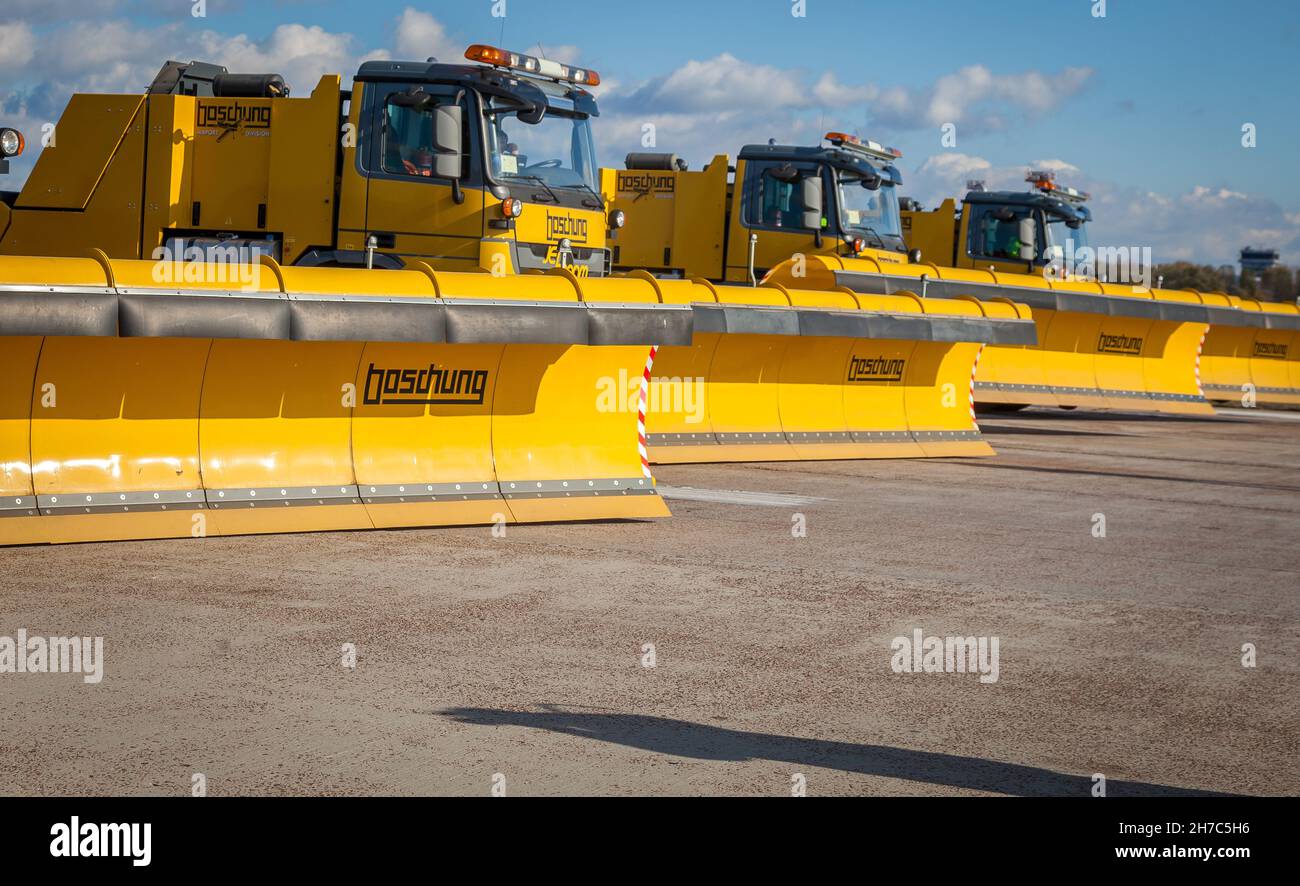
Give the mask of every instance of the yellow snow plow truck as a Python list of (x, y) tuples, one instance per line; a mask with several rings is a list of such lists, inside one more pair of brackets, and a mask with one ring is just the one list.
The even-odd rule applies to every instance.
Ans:
[(606, 215), (599, 194), (590, 119), (599, 112), (587, 86), (600, 83), (597, 73), (476, 44), (465, 53), (474, 64), (367, 61), (355, 75), (352, 91), (343, 91), (337, 75), (323, 76), (308, 98), (291, 98), (278, 74), (230, 74), (219, 66), (168, 61), (144, 95), (74, 95), (23, 190), (0, 205), (0, 254), (76, 256), (96, 247), (112, 258), (150, 259), (159, 246), (181, 255), (190, 247), (245, 246), (270, 255), (283, 265), (402, 267), (407, 260), (422, 260), (436, 269), (510, 271), (568, 266), (577, 276), (605, 274), (608, 259)]
[[(663, 347), (658, 352), (647, 421), (648, 454), (653, 462), (783, 460), (993, 455), (975, 421), (971, 397), (972, 372), (985, 343), (1023, 347), (1036, 339), (1028, 307), (1005, 301), (928, 297), (917, 281), (885, 291), (887, 274), (908, 267), (899, 220), (897, 151), (832, 132), (821, 146), (752, 145), (742, 149), (735, 164), (720, 154), (701, 171), (691, 171), (672, 154), (631, 154), (624, 169), (602, 170), (602, 191), (613, 212), (627, 219), (612, 247), (614, 270), (657, 284), (664, 292), (694, 290), (695, 338), (692, 348)], [(847, 286), (831, 278), (831, 269), (847, 263), (874, 269), (853, 281), (880, 280), (876, 288)], [(681, 378), (694, 379), (703, 408), (693, 410), (674, 392)]]
[[(213, 65), (168, 63), (143, 95), (74, 95), (23, 188), (0, 198), (0, 544), (380, 527), (668, 516), (640, 450), (637, 402), (601, 395), (622, 378), (642, 379), (653, 345), (690, 345), (693, 315), (689, 305), (662, 305), (652, 284), (607, 279), (607, 216), (599, 196), (590, 126), (597, 73), (525, 55), (474, 45), (465, 64), (374, 62), (363, 65), (350, 93), (326, 75), (307, 98), (293, 98), (277, 74), (233, 74)], [(5, 153), (21, 153), (21, 138), (0, 134)]]
[(980, 364), (975, 393), (978, 404), (1005, 406), (1100, 407), (1178, 413), (1211, 413), (1208, 400), (1240, 400), (1248, 404), (1300, 404), (1299, 315), (1294, 305), (1273, 304), (1216, 293), (1162, 289), (1138, 247), (1099, 247), (1089, 243), (1089, 194), (1060, 184), (1050, 171), (1030, 171), (1028, 191), (988, 191), (974, 181), (960, 208), (950, 199), (928, 212), (907, 201), (901, 215), (908, 246), (923, 256), (922, 272), (936, 277), (929, 290), (939, 295), (960, 290), (982, 298), (1007, 297), (1030, 304), (1038, 329), (1039, 347), (1031, 349), (989, 348)]

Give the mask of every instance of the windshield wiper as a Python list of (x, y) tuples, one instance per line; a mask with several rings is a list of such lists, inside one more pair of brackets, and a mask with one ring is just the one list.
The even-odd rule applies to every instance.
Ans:
[(869, 226), (860, 225), (850, 229), (864, 232), (874, 237), (877, 245), (881, 249), (887, 249), (884, 239), (875, 229)]
[[(546, 191), (552, 201), (558, 204), (560, 200), (558, 196), (542, 177), (534, 175), (516, 175), (510, 176), (517, 179), (534, 181), (541, 185)], [(531, 195), (535, 201), (543, 195), (537, 194)]]
[(582, 201), (584, 206), (595, 209), (604, 210), (604, 204), (600, 195), (584, 182), (577, 186), (591, 194), (595, 198), (595, 202), (589, 201), (585, 199)]

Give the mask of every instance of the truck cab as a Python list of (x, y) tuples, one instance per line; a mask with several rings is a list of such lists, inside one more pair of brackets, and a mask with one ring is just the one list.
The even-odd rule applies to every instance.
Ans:
[(336, 75), (325, 75), (307, 98), (291, 97), (282, 77), (272, 74), (232, 74), (223, 67), (199, 62), (167, 62), (144, 95), (74, 95), (21, 193), (6, 195), (0, 208), (0, 254), (83, 255), (95, 247), (116, 258), (151, 258), (160, 250), (186, 257), (207, 257), (218, 246), (236, 246), (271, 255), (286, 265), (397, 267), (419, 260), (437, 268), (514, 273), (564, 266), (577, 276), (603, 275), (609, 270), (609, 218), (601, 201), (591, 121), (599, 113), (589, 87), (601, 82), (596, 72), (476, 43), (465, 52), (468, 63), (378, 61), (363, 63), (348, 91)]
[(985, 191), (981, 182), (971, 182), (959, 211), (951, 198), (932, 211), (924, 211), (904, 198), (902, 217), (908, 247), (919, 250), (923, 259), (945, 266), (1062, 277), (1069, 277), (1086, 264), (1090, 257), (1087, 226), (1093, 216), (1085, 204), (1089, 194), (1057, 183), (1052, 172), (1032, 171), (1025, 179), (1035, 187), (1027, 192)]
[(477, 45), (466, 56), (487, 65), (459, 65), (381, 61), (364, 63), (355, 78), (348, 119), (357, 135), (355, 147), (344, 150), (337, 248), (347, 254), (366, 249), (369, 242), (384, 256), (427, 261), (434, 266), (520, 272), (567, 265), (577, 275), (603, 275), (608, 271), (607, 219), (600, 195), (591, 119), (599, 114), (594, 97), (577, 83), (600, 83), (594, 72)]
[(907, 262), (897, 194), (902, 178), (894, 163), (902, 153), (840, 133), (828, 133), (822, 146), (751, 145), (743, 147), (733, 168), (727, 155), (718, 155), (700, 172), (691, 172), (672, 154), (629, 154), (626, 170), (603, 170), (602, 188), (611, 206), (627, 216), (627, 228), (620, 233), (614, 264), (617, 269), (643, 269), (660, 274), (703, 278), (732, 283), (754, 282), (772, 268), (796, 255), (872, 256), (887, 262)]

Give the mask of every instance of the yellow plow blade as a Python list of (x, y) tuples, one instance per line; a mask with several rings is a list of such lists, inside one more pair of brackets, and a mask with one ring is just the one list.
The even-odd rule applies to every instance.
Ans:
[[(924, 300), (912, 294), (863, 296), (847, 289), (810, 287), (802, 265), (789, 262), (771, 272), (759, 288), (717, 286), (701, 281), (656, 280), (640, 271), (629, 276), (654, 287), (663, 304), (691, 304), (695, 317), (693, 346), (660, 348), (656, 359), (647, 422), (649, 455), (653, 462), (758, 461), (912, 457), (994, 454), (981, 437), (971, 412), (970, 391), (973, 364), (983, 342), (991, 340), (1032, 340), (1033, 323), (1018, 317), (1015, 308), (988, 313), (971, 301)], [(685, 379), (690, 396), (677, 396)]]
[[(1099, 287), (1099, 295), (1115, 298), (1116, 315), (1100, 317), (1095, 347), (1096, 388), (1101, 392), (1104, 407), (1115, 409), (1150, 408), (1150, 399), (1145, 369), (1149, 362), (1159, 362), (1164, 352), (1165, 341), (1155, 341), (1152, 337), (1152, 330), (1158, 316), (1158, 308), (1152, 304), (1153, 298), (1150, 292), (1135, 293), (1132, 288), (1107, 284), (1090, 284)], [(1194, 366), (1194, 353), (1177, 362), (1181, 367)], [(1141, 316), (1127, 311), (1143, 312)]]
[(237, 281), (221, 266), (186, 266), (183, 279), (169, 279), (154, 262), (113, 261), (96, 259), (0, 259), (0, 453), (0, 545), (406, 526), (667, 516), (638, 447), (639, 417), (636, 407), (609, 408), (600, 395), (603, 383), (643, 373), (652, 344), (690, 341), (690, 310), (660, 305), (652, 290), (633, 297), (620, 286), (584, 285), (566, 274), (498, 279), (486, 274), (435, 273), (423, 266), (401, 271), (281, 268), (267, 259)]
[(532, 522), (574, 519), (653, 517), (669, 516), (637, 451), (637, 413), (625, 408), (600, 409), (601, 385), (643, 369), (649, 347), (623, 348), (508, 346), (502, 364), (502, 378), (541, 378), (539, 385), (516, 384), (498, 389), (493, 414), (493, 450), (502, 491), (515, 521)]
[(1143, 373), (1149, 397), (1161, 404), (1159, 411), (1174, 414), (1210, 414), (1214, 410), (1208, 405), (1200, 380), (1201, 353), (1209, 327), (1207, 323), (1198, 322), (1203, 312), (1196, 307), (1203, 304), (1195, 293), (1161, 290), (1152, 290), (1161, 317), (1152, 323), (1142, 349)]
[[(978, 302), (987, 311), (996, 313), (1004, 311), (1019, 319), (1031, 320), (1036, 326), (1038, 346), (1020, 345), (1002, 345), (986, 347), (981, 354), (975, 378), (974, 397), (978, 403), (1058, 407), (1062, 405), (1048, 374), (1049, 367), (1048, 350), (1042, 345), (1052, 337), (1057, 312), (1045, 309), (1033, 309), (1005, 297), (993, 295)], [(1032, 288), (1049, 289), (1047, 280), (1028, 278)], [(990, 274), (987, 282), (994, 283), (997, 277)]]
[(30, 543), (40, 540), (39, 517), (32, 480), (31, 435), (31, 415), (37, 363), (42, 343), (40, 337), (11, 337), (0, 342), (0, 377), (6, 381), (0, 388), (0, 539), (12, 539), (9, 543)]
[(1036, 344), (990, 342), (982, 353), (975, 382), (976, 404), (1108, 408), (1203, 414), (1213, 412), (1197, 383), (1198, 353), (1210, 322), (1238, 320), (1243, 312), (1213, 306), (1195, 295), (1075, 280), (1046, 279), (1034, 276), (923, 265), (881, 265), (872, 260), (840, 260), (816, 275), (819, 285), (845, 287), (860, 293), (918, 292), (927, 299), (971, 297), (986, 307), (997, 304), (1028, 310), (1037, 329)]
[(649, 460), (655, 463), (682, 463), (796, 460), (799, 456), (782, 431), (780, 392), (781, 371), (790, 336), (762, 334), (762, 330), (789, 320), (789, 299), (777, 290), (740, 290), (765, 310), (737, 308), (733, 316), (747, 318), (753, 331), (728, 331), (722, 305), (735, 303), (740, 296), (730, 288), (701, 281), (658, 280), (644, 272), (633, 272), (624, 279), (647, 285), (661, 303), (688, 306), (701, 303), (717, 309), (701, 322), (697, 314), (692, 345), (659, 347), (647, 391), (646, 437)]
[(1258, 406), (1300, 406), (1300, 354), (1295, 353), (1300, 340), (1300, 312), (1294, 304), (1259, 302), (1259, 309), (1267, 326), (1259, 331), (1253, 343), (1250, 358), (1251, 374)]
[(345, 402), (341, 383), (356, 377), (363, 343), (240, 341), (217, 340), (212, 343), (199, 418), (204, 483), (211, 512), (211, 533), (220, 535), (369, 528), (373, 527), (359, 494), (352, 461), (351, 438), (352, 409)]
[(1228, 322), (1213, 324), (1205, 339), (1200, 368), (1201, 383), (1209, 400), (1243, 406), (1300, 406), (1300, 311), (1294, 305), (1262, 302), (1216, 293), (1200, 295), (1206, 303), (1235, 309), (1236, 317), (1226, 312), (1220, 312)]
[[(1254, 390), (1250, 361), (1257, 329), (1247, 324), (1235, 325), (1220, 323), (1211, 326), (1205, 337), (1198, 369), (1201, 386), (1207, 399), (1215, 402), (1247, 405)], [(1227, 309), (1239, 308), (1241, 300), (1224, 294), (1215, 293), (1202, 296), (1208, 304)]]
[[(492, 451), (492, 414), (504, 345), (440, 345), (405, 343), (367, 343), (354, 378), (357, 396), (352, 425), (352, 448), (358, 487), (371, 521), (376, 528), (490, 523), (509, 512), (501, 500)], [(455, 394), (456, 381), (447, 382), (450, 393), (438, 393), (447, 374), (439, 369), (466, 370), (473, 373)], [(409, 390), (401, 375), (411, 371)]]

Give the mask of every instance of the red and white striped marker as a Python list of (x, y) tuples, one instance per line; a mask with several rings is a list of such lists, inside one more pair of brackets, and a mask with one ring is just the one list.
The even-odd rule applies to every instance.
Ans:
[(975, 357), (970, 378), (969, 395), (969, 408), (973, 429), (977, 431), (979, 430), (976, 414), (975, 403), (975, 397), (976, 375), (981, 355), (986, 345), (981, 344), (979, 349)]
[(640, 391), (638, 414), (638, 450), (640, 455), (643, 473), (646, 478), (653, 479), (650, 467), (647, 448), (646, 413), (649, 387), (651, 380), (652, 367), (657, 351), (657, 346), (651, 346), (645, 366)]
[(1198, 346), (1195, 364), (1195, 379), (1198, 393), (1203, 399), (1205, 395), (1203, 390), (1199, 371), (1202, 352), (1207, 333), (1203, 333), (1200, 339)]

